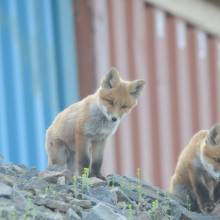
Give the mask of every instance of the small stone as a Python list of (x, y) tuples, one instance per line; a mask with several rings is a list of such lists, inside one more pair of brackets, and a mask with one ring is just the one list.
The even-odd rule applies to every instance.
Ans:
[(100, 179), (95, 177), (91, 177), (89, 180), (89, 185), (94, 188), (101, 186), (105, 186), (106, 184), (106, 182)]
[(33, 189), (33, 185), (32, 187), (29, 183), (18, 183), (17, 186), (19, 190), (31, 192), (33, 195), (36, 195), (36, 192), (34, 188)]
[(1, 153), (0, 155), (0, 164), (1, 164), (4, 158), (4, 157)]
[(47, 218), (41, 218), (43, 219), (53, 220), (51, 219), (55, 220), (63, 220), (64, 219), (62, 215), (60, 213), (48, 212), (45, 214)]
[(32, 177), (29, 181), (30, 185), (34, 188), (40, 190), (41, 192), (45, 192), (45, 189), (49, 187), (49, 186), (48, 182), (41, 178), (36, 177)]
[(46, 169), (46, 170), (51, 171), (62, 171), (65, 169), (63, 167), (57, 164), (53, 165), (49, 165)]
[(115, 191), (111, 190), (110, 189), (110, 193), (111, 193), (114, 200), (114, 202), (116, 205), (118, 201), (117, 197), (117, 193)]
[(65, 176), (62, 176), (57, 179), (57, 184), (60, 185), (65, 185)]
[(29, 170), (27, 166), (23, 164), (19, 164), (18, 166), (26, 172)]
[(94, 210), (102, 219), (109, 220), (113, 220), (111, 219), (118, 220), (127, 220), (127, 218), (119, 214), (114, 212), (111, 208), (101, 203), (100, 203), (91, 210)]
[(82, 219), (85, 220), (103, 220), (103, 218), (99, 216), (99, 215), (96, 211), (92, 209), (85, 218)]
[(17, 186), (18, 185), (14, 185), (12, 189), (13, 191), (13, 199), (14, 201), (18, 200), (18, 201), (26, 203), (25, 202), (27, 201), (23, 195), (22, 193)]
[(69, 217), (71, 217), (71, 219), (76, 220), (80, 220), (81, 218), (77, 215), (75, 211), (70, 208), (69, 210), (68, 208), (67, 215)]
[(114, 188), (110, 190), (111, 193), (114, 192), (117, 194), (117, 202), (124, 202), (128, 205), (132, 205), (133, 208), (137, 208), (137, 207), (136, 203), (130, 200), (122, 190), (117, 187), (118, 188)]
[(22, 178), (29, 180), (33, 177), (36, 176), (37, 172), (37, 171), (36, 167), (33, 167), (31, 168), (24, 174), (19, 177)]
[(71, 198), (69, 202), (72, 206), (73, 205), (79, 206), (85, 209), (88, 209), (92, 207), (92, 205), (91, 201), (85, 200), (80, 200), (72, 198)]
[(90, 192), (92, 196), (96, 198), (96, 199), (104, 202), (111, 203), (113, 204), (114, 202), (114, 200), (111, 194), (105, 187), (101, 186), (99, 187), (98, 187), (94, 189), (90, 189)]
[(134, 190), (130, 190), (126, 188), (123, 188), (121, 189), (122, 191), (129, 199), (134, 201), (139, 202), (139, 197), (138, 193), (133, 191)]
[(7, 184), (5, 184), (1, 182), (0, 183), (0, 197), (11, 199), (13, 199), (13, 191), (11, 187), (6, 185)]
[(137, 218), (137, 220), (152, 220), (152, 219), (148, 214), (147, 212), (144, 212), (140, 214)]
[(68, 185), (73, 183), (73, 174), (72, 172), (68, 170), (58, 171), (52, 171), (47, 170), (39, 172), (38, 171), (37, 177), (43, 178), (44, 179), (49, 183), (57, 184), (57, 181), (59, 177), (64, 176), (65, 176), (65, 184), (69, 184)]
[(5, 174), (9, 176), (17, 177), (16, 176), (14, 172), (13, 172), (10, 166), (9, 166), (3, 165), (5, 166), (1, 166), (0, 169), (0, 173)]
[(18, 176), (19, 176), (25, 173), (25, 170), (20, 167), (16, 165), (12, 165), (12, 169), (17, 175)]

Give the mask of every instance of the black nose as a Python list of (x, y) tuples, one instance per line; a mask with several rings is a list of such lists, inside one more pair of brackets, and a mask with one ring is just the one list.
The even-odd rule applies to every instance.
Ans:
[(112, 117), (112, 121), (117, 121), (117, 118), (116, 117)]

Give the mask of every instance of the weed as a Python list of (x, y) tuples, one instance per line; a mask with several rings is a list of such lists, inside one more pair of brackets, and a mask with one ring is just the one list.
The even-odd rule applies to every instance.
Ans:
[(74, 191), (74, 195), (76, 199), (78, 194), (77, 191), (77, 185), (78, 187), (77, 181), (77, 177), (75, 174), (73, 178), (74, 182), (73, 181), (74, 188), (71, 189)]
[(27, 192), (27, 196), (29, 199), (32, 195), (33, 197), (33, 193), (29, 191)]
[(187, 208), (190, 212), (190, 208), (191, 204), (189, 202), (189, 195), (187, 195)]
[(9, 161), (8, 164), (9, 162), (9, 166), (12, 166), (13, 162)]
[(137, 193), (138, 191), (139, 197), (139, 202), (141, 203), (143, 200), (143, 194), (142, 187), (140, 184), (138, 187)]
[(87, 188), (89, 187), (89, 168), (84, 168), (84, 174), (82, 176), (82, 191), (83, 191)]
[(140, 181), (140, 175), (141, 171), (140, 173), (140, 168), (137, 168), (137, 173), (136, 173), (138, 176), (138, 184)]
[(157, 199), (155, 202), (152, 202), (151, 210), (147, 210), (149, 211), (147, 212), (149, 216), (152, 216), (153, 218), (153, 220), (156, 220), (156, 215), (159, 210), (158, 211), (159, 204)]
[(125, 186), (125, 178), (123, 178), (122, 183), (120, 185), (121, 188), (124, 188)]
[(131, 219), (132, 215), (132, 212), (131, 207), (133, 206), (129, 205), (128, 208), (129, 208), (128, 215), (129, 213), (128, 219)]
[(55, 198), (56, 192), (57, 191), (52, 191), (52, 195), (54, 199)]
[(111, 186), (110, 185), (111, 180), (109, 179), (107, 179), (107, 186)]
[(126, 210), (127, 206), (125, 203), (125, 202), (121, 203), (118, 203), (118, 204), (122, 209), (122, 213), (125, 215), (126, 214)]

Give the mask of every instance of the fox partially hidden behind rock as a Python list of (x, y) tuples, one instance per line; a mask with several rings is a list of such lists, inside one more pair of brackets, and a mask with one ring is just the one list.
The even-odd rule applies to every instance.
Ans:
[(103, 156), (106, 144), (108, 138), (115, 133), (121, 119), (130, 112), (137, 102), (140, 97), (145, 85), (144, 80), (138, 80), (131, 82), (121, 80), (118, 72), (115, 68), (111, 68), (102, 79), (100, 88), (96, 92), (96, 93), (87, 97), (81, 101), (72, 105), (63, 111), (57, 116), (52, 124), (47, 131), (46, 136), (46, 148), (48, 156), (48, 165), (57, 164), (64, 166), (73, 172), (78, 171), (79, 175), (83, 175), (84, 168), (90, 168), (91, 172), (91, 176), (95, 176), (101, 179), (106, 179), (101, 173), (101, 168), (103, 160)]
[(191, 204), (191, 211), (195, 211), (199, 212), (203, 211), (208, 212), (212, 211), (217, 203), (219, 203), (220, 195), (220, 125), (216, 124), (209, 130), (202, 130), (193, 136), (191, 140), (181, 154), (176, 168), (175, 173), (171, 180), (171, 192), (179, 197), (184, 200)]

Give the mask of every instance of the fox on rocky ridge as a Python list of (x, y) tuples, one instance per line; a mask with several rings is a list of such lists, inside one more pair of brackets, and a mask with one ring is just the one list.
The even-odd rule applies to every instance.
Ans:
[(81, 101), (70, 106), (60, 113), (58, 115), (46, 132), (46, 148), (48, 156), (48, 165), (58, 164), (74, 172), (78, 171), (79, 175), (83, 175), (84, 168), (90, 168), (90, 176), (95, 176), (101, 179), (106, 179), (101, 173), (101, 168), (103, 160), (104, 151), (106, 146), (107, 139), (114, 134), (122, 118), (130, 112), (133, 107), (137, 104), (145, 85), (144, 80), (136, 80), (132, 82), (121, 80), (118, 72), (115, 68), (111, 68), (104, 76), (101, 82), (100, 88), (93, 94), (85, 98)]
[(176, 168), (175, 173), (171, 180), (171, 192), (183, 200), (188, 202), (191, 206), (190, 210), (193, 211), (202, 212), (200, 211), (210, 212), (214, 209), (215, 205), (220, 202), (220, 125), (216, 124), (209, 130), (202, 130), (193, 136), (189, 143), (183, 151), (180, 156)]

